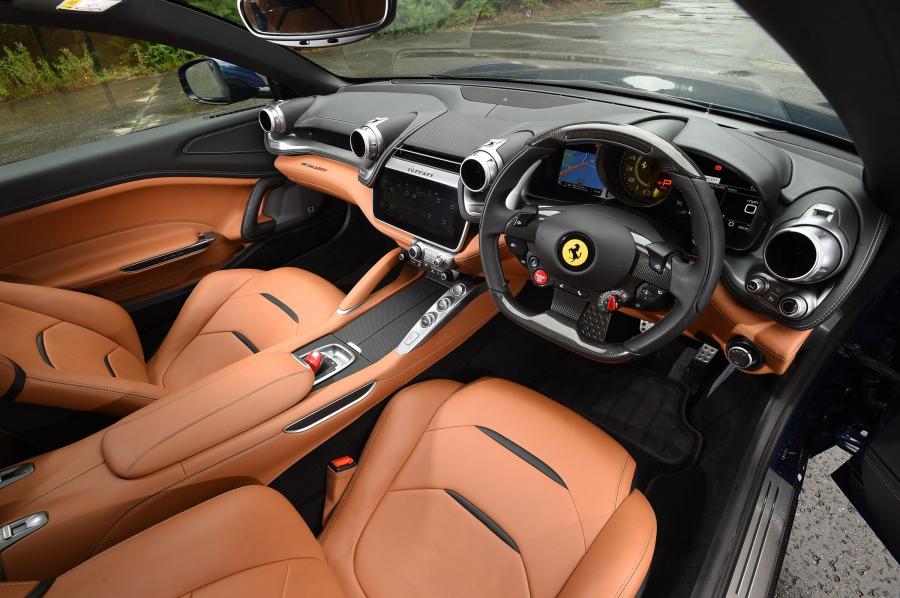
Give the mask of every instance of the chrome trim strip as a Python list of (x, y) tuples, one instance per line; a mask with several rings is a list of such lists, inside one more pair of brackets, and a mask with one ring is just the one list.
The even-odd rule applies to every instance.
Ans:
[(211, 231), (199, 234), (197, 242), (189, 246), (136, 262), (123, 266), (120, 270), (127, 273), (137, 273), (158, 267), (187, 258), (207, 250), (217, 237), (215, 233)]
[[(392, 156), (383, 167), (425, 180), (433, 181), (454, 189), (458, 194), (458, 186), (459, 176), (456, 174)], [(422, 240), (425, 244), (445, 250), (454, 254), (458, 253), (466, 243), (471, 225), (469, 221), (463, 219), (464, 223), (458, 244), (455, 248), (444, 246), (430, 240)], [(384, 221), (376, 217), (373, 211), (373, 217), (376, 221), (408, 235), (413, 238), (414, 242), (419, 239), (417, 235), (398, 226)], [(418, 173), (426, 173), (431, 176), (424, 176)]]
[(315, 415), (315, 414), (327, 409), (333, 404), (366, 387), (365, 385), (350, 392), (303, 417), (284, 428), (282, 432), (290, 434), (304, 432), (317, 426), (327, 421), (353, 406), (369, 396), (376, 386), (378, 382), (374, 381), (368, 384), (368, 389), (358, 398), (339, 409), (320, 419), (315, 421), (309, 425), (299, 429), (294, 430), (288, 429), (292, 426), (295, 425), (304, 419)]
[(437, 160), (442, 162), (446, 162), (455, 166), (455, 171), (458, 171), (460, 166), (461, 166), (462, 160), (458, 161), (429, 154), (424, 153), (416, 150), (410, 149), (406, 146), (402, 146), (397, 147), (396, 152), (402, 152), (414, 154), (429, 159)]
[(411, 175), (421, 179), (434, 181), (454, 189), (458, 188), (459, 175), (446, 171), (393, 156), (385, 163), (385, 168)]

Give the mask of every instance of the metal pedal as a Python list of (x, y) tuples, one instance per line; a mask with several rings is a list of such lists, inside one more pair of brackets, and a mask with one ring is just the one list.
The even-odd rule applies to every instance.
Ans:
[(694, 358), (694, 359), (708, 365), (712, 361), (715, 356), (719, 351), (718, 347), (715, 347), (711, 345), (704, 343), (698, 350)]

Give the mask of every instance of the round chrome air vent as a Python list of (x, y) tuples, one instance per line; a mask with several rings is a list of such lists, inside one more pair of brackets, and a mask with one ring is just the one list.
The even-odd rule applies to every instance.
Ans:
[(281, 134), (286, 132), (287, 128), (287, 120), (279, 104), (274, 104), (265, 107), (260, 110), (258, 117), (261, 128), (268, 133), (274, 133)]
[(490, 184), (499, 172), (499, 166), (497, 162), (491, 155), (486, 152), (481, 150), (477, 150), (463, 161), (460, 168), (460, 176), (466, 188), (473, 192), (481, 192), (488, 188)]
[(799, 283), (810, 283), (824, 279), (833, 274), (841, 263), (843, 254), (840, 242), (834, 234), (820, 227), (807, 225), (798, 225), (782, 229), (774, 233), (767, 242), (764, 251), (765, 264), (770, 273), (781, 280)]
[(369, 121), (361, 127), (354, 130), (350, 136), (350, 143), (351, 151), (359, 158), (369, 160), (376, 160), (381, 154), (384, 148), (384, 138), (379, 126), (389, 119), (385, 118), (376, 118)]

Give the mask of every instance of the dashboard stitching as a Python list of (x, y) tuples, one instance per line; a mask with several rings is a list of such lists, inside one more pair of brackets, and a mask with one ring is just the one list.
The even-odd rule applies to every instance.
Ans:
[(887, 215), (882, 213), (879, 219), (872, 241), (867, 248), (866, 253), (861, 264), (854, 273), (852, 278), (842, 293), (825, 312), (813, 321), (807, 324), (790, 326), (794, 328), (810, 328), (816, 326), (824, 321), (834, 313), (843, 302), (846, 297), (855, 289), (859, 280), (867, 269), (870, 262), (875, 252), (876, 247), (879, 247), (882, 234), (887, 219)]
[[(709, 302), (717, 312), (730, 324), (733, 329), (738, 329), (740, 325), (732, 320), (725, 311), (720, 308), (714, 301)], [(757, 339), (755, 339), (756, 344), (772, 355), (783, 360), (788, 358), (788, 356), (784, 355), (761, 342)]]

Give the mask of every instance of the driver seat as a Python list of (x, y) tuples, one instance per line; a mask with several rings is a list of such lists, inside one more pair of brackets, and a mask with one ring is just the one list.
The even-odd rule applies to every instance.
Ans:
[[(524, 387), (498, 379), (483, 379), (467, 385), (445, 380), (423, 382), (401, 391), (387, 406), (370, 439), (348, 489), (317, 542), (287, 500), (271, 489), (253, 486), (228, 492), (167, 520), (103, 552), (53, 582), (45, 596), (233, 596), (430, 596), (633, 596), (639, 592), (649, 568), (655, 544), (656, 519), (645, 497), (631, 486), (636, 463), (620, 445), (595, 426), (558, 403)], [(25, 596), (36, 584), (13, 586)]]

